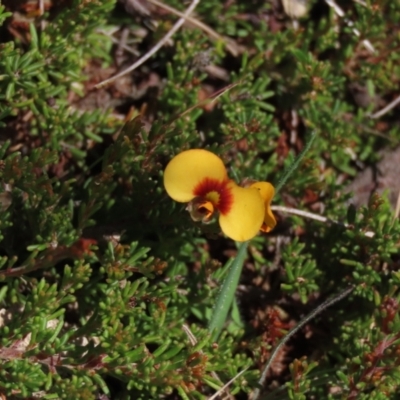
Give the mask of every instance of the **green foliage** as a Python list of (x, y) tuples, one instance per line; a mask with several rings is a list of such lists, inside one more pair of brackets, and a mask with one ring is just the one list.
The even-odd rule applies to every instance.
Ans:
[(316, 267), (315, 261), (306, 256), (302, 255), (301, 253), (305, 245), (298, 242), (296, 238), (292, 243), (285, 247), (282, 254), (282, 260), (285, 264), (285, 270), (288, 277), (284, 280), (288, 283), (282, 283), (281, 288), (290, 293), (299, 293), (302, 303), (306, 303), (309, 295), (311, 293), (318, 289), (318, 285), (316, 284), (315, 279), (318, 275), (320, 273)]
[[(117, 399), (206, 399), (244, 369), (249, 368), (229, 386), (229, 394), (242, 399), (254, 391), (271, 351), (285, 333), (332, 294), (354, 285), (351, 295), (319, 315), (293, 336), (274, 362), (261, 399), (395, 399), (399, 389), (399, 259), (400, 225), (386, 196), (373, 195), (368, 203), (356, 209), (349, 205), (348, 182), (400, 141), (397, 108), (376, 119), (370, 116), (396, 98), (400, 80), (399, 46), (400, 6), (396, 1), (340, 2), (346, 18), (338, 17), (325, 2), (310, 1), (310, 10), (295, 26), (276, 2), (203, 0), (192, 15), (217, 32), (217, 37), (191, 23), (180, 30), (151, 59), (130, 74), (99, 90), (93, 86), (134, 62), (159, 41), (178, 17), (156, 8), (131, 11), (125, 2), (75, 0), (67, 2), (45, 2), (44, 13), (27, 1), (0, 4), (0, 393), (8, 398)], [(216, 223), (205, 225), (191, 221), (183, 205), (168, 199), (163, 187), (163, 170), (171, 157), (188, 148), (207, 148), (221, 156), (234, 180), (269, 180), (278, 188), (273, 204), (327, 216), (323, 221), (276, 211), (278, 225), (272, 233), (260, 235), (240, 249), (222, 236)], [(216, 300), (221, 293), (238, 297), (224, 307)], [(182, 11), (183, 2), (172, 0), (165, 3)], [(376, 51), (368, 51), (367, 39)], [(232, 265), (238, 267), (232, 280)]]
[(97, 36), (92, 36), (93, 27), (104, 20), (116, 2), (112, 0), (106, 2), (96, 1), (85, 4), (77, 1), (70, 10), (66, 9), (43, 31), (39, 33), (34, 25), (30, 24), (29, 37), (29, 49), (17, 48), (14, 42), (3, 43), (0, 65), (1, 76), (0, 115), (0, 125), (5, 126), (4, 118), (17, 117), (29, 110), (32, 114), (29, 132), (32, 138), (37, 137), (41, 146), (60, 152), (67, 150), (75, 157), (82, 158), (85, 154), (85, 140), (103, 141), (100, 134), (113, 132), (112, 126), (117, 124), (107, 119), (100, 110), (90, 113), (81, 113), (78, 109), (72, 110), (67, 98), (69, 91), (78, 91), (84, 78), (82, 70), (96, 52), (93, 48), (94, 42), (98, 42)]

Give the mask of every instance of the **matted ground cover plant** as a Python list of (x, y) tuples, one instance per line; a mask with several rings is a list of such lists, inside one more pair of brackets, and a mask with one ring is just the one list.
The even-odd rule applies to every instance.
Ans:
[(400, 172), (400, 2), (394, 1), (268, 0), (264, 1), (170, 0), (4, 0), (0, 2), (0, 398), (5, 399), (265, 399), (355, 399), (368, 400), (397, 399), (400, 388), (399, 252)]

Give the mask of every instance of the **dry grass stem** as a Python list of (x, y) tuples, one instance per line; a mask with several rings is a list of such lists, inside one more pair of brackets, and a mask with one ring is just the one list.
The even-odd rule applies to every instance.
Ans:
[(359, 4), (365, 7), (368, 7), (367, 3), (362, 0), (353, 0), (354, 2)]
[(187, 335), (190, 342), (192, 346), (195, 346), (197, 344), (197, 340), (195, 336), (193, 334), (188, 326), (189, 325), (184, 324), (183, 323), (182, 328)]
[(382, 117), (382, 116), (390, 111), (399, 104), (400, 104), (400, 96), (398, 96), (398, 97), (386, 106), (381, 110), (371, 115), (370, 114), (370, 118), (375, 119)]
[[(273, 211), (277, 211), (286, 213), (299, 216), (310, 219), (325, 223), (332, 223), (347, 228), (351, 228), (351, 225), (330, 219), (330, 218), (316, 214), (306, 211), (288, 207), (282, 206), (274, 205), (270, 207)], [(376, 234), (371, 231), (364, 232), (366, 237), (372, 237)]]
[(224, 42), (227, 49), (234, 57), (238, 56), (239, 50), (237, 44), (231, 39), (229, 39), (220, 35), (210, 27), (197, 19), (183, 13), (170, 6), (160, 2), (157, 0), (146, 0), (149, 2), (174, 14), (184, 19), (205, 32), (214, 40), (220, 40)]
[(398, 219), (400, 214), (400, 191), (399, 191), (397, 199), (395, 212), (394, 215), (394, 220)]
[[(344, 20), (347, 24), (348, 26), (352, 28), (353, 33), (358, 37), (360, 37), (360, 32), (356, 27), (355, 29), (353, 21), (349, 20), (350, 19), (345, 18), (345, 13), (337, 3), (333, 0), (325, 0), (326, 4), (331, 7), (338, 16), (344, 18)], [(365, 39), (362, 42), (364, 46), (369, 52), (374, 53), (375, 53), (375, 49), (369, 40)]]
[(209, 105), (215, 102), (224, 94), (236, 86), (240, 84), (240, 80), (239, 82), (232, 84), (228, 85), (214, 93), (204, 100), (187, 109), (183, 112), (179, 114), (176, 118), (181, 118), (193, 110), (200, 107), (205, 107), (203, 106)]
[(125, 43), (123, 41), (119, 40), (113, 36), (113, 34), (106, 31), (102, 29), (98, 29), (97, 32), (103, 35), (108, 37), (113, 43), (118, 45), (118, 47), (123, 49), (136, 56), (140, 55), (140, 53), (136, 50)]
[[(184, 324), (183, 323), (182, 328), (188, 337), (189, 340), (192, 346), (194, 346), (198, 343), (197, 339), (191, 331), (188, 325)], [(222, 387), (218, 392), (219, 393), (223, 392), (224, 393), (230, 397), (232, 396), (228, 393), (230, 392), (225, 391), (226, 387), (232, 382), (230, 381), (231, 382), (227, 384)], [(215, 372), (211, 372), (211, 376), (215, 379), (222, 383), (221, 379), (218, 376)], [(199, 353), (201, 354), (205, 354), (200, 350)]]
[(248, 370), (248, 367), (246, 368), (240, 372), (234, 377), (229, 381), (220, 389), (212, 396), (207, 399), (209, 400), (213, 400), (217, 398), (219, 396), (223, 395), (225, 390), (237, 379), (245, 372)]
[(167, 43), (170, 38), (181, 28), (185, 21), (187, 16), (191, 14), (197, 6), (201, 0), (193, 0), (190, 5), (185, 12), (183, 17), (178, 20), (167, 34), (153, 47), (144, 55), (132, 65), (114, 76), (105, 80), (101, 82), (94, 87), (97, 89), (103, 87), (119, 78), (131, 72), (137, 68), (145, 62)]
[(260, 378), (258, 382), (259, 387), (255, 389), (251, 396), (251, 400), (258, 400), (261, 394), (261, 390), (260, 388), (264, 387), (267, 374), (277, 355), (279, 351), (285, 343), (287, 343), (290, 338), (312, 319), (332, 305), (338, 302), (350, 294), (354, 290), (354, 286), (349, 286), (348, 288), (336, 295), (326, 300), (307, 315), (279, 341), (277, 345), (273, 349), (270, 354), (269, 358), (264, 368)]

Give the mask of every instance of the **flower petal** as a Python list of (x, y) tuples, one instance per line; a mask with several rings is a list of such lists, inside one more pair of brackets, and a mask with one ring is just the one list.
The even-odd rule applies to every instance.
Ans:
[(231, 192), (233, 199), (229, 212), (220, 214), (219, 221), (221, 228), (225, 235), (236, 241), (246, 241), (256, 236), (263, 222), (264, 216), (264, 202), (258, 190), (254, 188), (244, 188), (237, 186), (232, 180), (228, 184), (229, 189)]
[(268, 182), (255, 182), (249, 187), (253, 188), (258, 189), (261, 196), (264, 202), (265, 210), (264, 220), (261, 229), (264, 232), (270, 232), (276, 225), (276, 220), (274, 216), (270, 207), (270, 204), (275, 193), (274, 187)]
[(212, 202), (199, 197), (196, 197), (188, 203), (186, 210), (189, 211), (191, 218), (195, 221), (201, 221), (204, 223), (210, 223), (215, 210), (214, 204)]
[(164, 186), (169, 196), (176, 201), (181, 202), (187, 202), (193, 199), (196, 195), (193, 191), (198, 185), (207, 180), (222, 182), (227, 180), (227, 173), (224, 165), (221, 159), (215, 154), (203, 149), (192, 149), (183, 152), (174, 157), (167, 166), (164, 172)]

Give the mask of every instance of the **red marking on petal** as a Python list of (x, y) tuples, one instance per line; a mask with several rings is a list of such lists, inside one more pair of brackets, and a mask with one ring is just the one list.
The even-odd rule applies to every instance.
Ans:
[(226, 214), (230, 211), (233, 201), (233, 196), (228, 184), (229, 180), (220, 181), (212, 178), (205, 178), (194, 188), (193, 193), (196, 197), (204, 197), (211, 192), (217, 192), (219, 195), (219, 199), (218, 204), (214, 204), (215, 208), (222, 214)]

